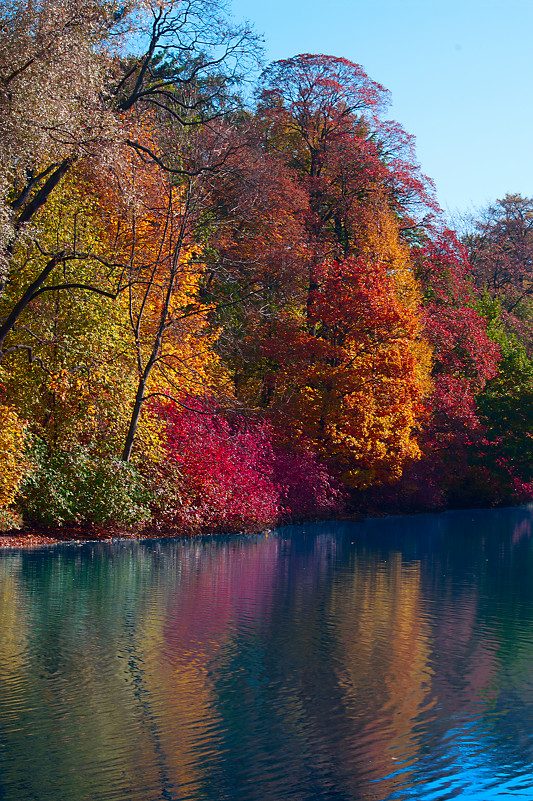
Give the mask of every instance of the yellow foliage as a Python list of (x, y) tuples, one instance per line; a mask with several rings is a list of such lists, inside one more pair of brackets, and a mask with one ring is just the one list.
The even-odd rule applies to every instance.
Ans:
[(399, 222), (397, 217), (391, 209), (383, 190), (376, 188), (373, 192), (358, 209), (354, 229), (354, 243), (357, 254), (368, 262), (378, 262), (386, 267), (387, 274), (394, 284), (396, 295), (405, 308), (418, 309), (421, 301), (421, 294), (412, 270), (412, 260), (409, 247), (401, 239)]
[(28, 471), (28, 465), (24, 455), (24, 425), (14, 411), (6, 406), (0, 404), (0, 509), (7, 507), (12, 504), (22, 480)]
[[(32, 421), (32, 429), (51, 444), (74, 440), (92, 444), (107, 453), (120, 449), (128, 417), (130, 400), (134, 392), (134, 359), (128, 340), (128, 306), (126, 292), (113, 299), (81, 288), (54, 292), (44, 292), (25, 310), (16, 329), (11, 334), (10, 345), (30, 343), (33, 362), (28, 361), (25, 350), (8, 354), (2, 363), (6, 368), (3, 383), (8, 404), (17, 409), (24, 418)], [(7, 286), (6, 298), (0, 300), (0, 314), (10, 307), (40, 272), (48, 259), (46, 253), (61, 250), (79, 254), (77, 258), (58, 265), (50, 277), (49, 284), (81, 284), (113, 293), (117, 285), (120, 269), (109, 266), (115, 263), (114, 232), (108, 229), (105, 206), (98, 193), (102, 188), (85, 167), (70, 171), (36, 217), (39, 246), (20, 244), (14, 256), (21, 266)]]

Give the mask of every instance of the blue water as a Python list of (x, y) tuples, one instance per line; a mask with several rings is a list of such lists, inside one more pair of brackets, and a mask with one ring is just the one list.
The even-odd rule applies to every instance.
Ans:
[(376, 801), (533, 798), (533, 507), (509, 510), (462, 512), (351, 523), (328, 523), (291, 527), (260, 535), (181, 540), (60, 545), (33, 551), (0, 552), (0, 801), (132, 801), (181, 800), (305, 801)]

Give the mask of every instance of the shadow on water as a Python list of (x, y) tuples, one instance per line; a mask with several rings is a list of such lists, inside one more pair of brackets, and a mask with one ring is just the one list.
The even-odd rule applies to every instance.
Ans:
[(532, 507), (286, 527), (268, 534), (187, 540), (74, 544), (0, 554), (0, 800), (110, 801), (163, 799), (277, 801), (426, 799), (514, 797), (533, 798), (533, 588)]

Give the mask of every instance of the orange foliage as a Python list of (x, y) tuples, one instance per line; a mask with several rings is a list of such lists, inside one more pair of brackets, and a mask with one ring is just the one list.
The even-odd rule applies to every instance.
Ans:
[[(138, 377), (138, 386), (123, 458), (128, 459), (140, 420), (143, 428), (141, 413), (144, 402), (154, 395), (161, 394), (179, 399), (186, 395), (203, 394), (224, 385), (224, 372), (213, 349), (219, 331), (210, 328), (208, 316), (213, 307), (200, 297), (205, 270), (194, 236), (201, 204), (202, 185), (193, 178), (182, 176), (180, 183), (153, 160), (147, 161), (134, 153), (128, 179), (132, 200), (129, 206), (117, 197), (118, 215), (108, 214), (108, 223), (116, 232), (116, 239), (126, 265), (129, 308), (130, 348), (135, 355)], [(142, 140), (144, 146), (157, 156), (158, 148), (149, 131), (145, 131)], [(154, 441), (155, 429), (144, 433)]]
[(325, 261), (317, 272), (319, 288), (313, 293), (306, 322), (285, 318), (264, 350), (280, 364), (278, 370), (270, 375), (278, 411), (288, 420), (293, 432), (310, 440), (323, 456), (333, 461), (347, 484), (362, 488), (398, 477), (407, 461), (418, 458), (419, 451), (414, 435), (418, 405), (428, 386), (429, 352), (419, 340), (420, 321), (416, 311), (402, 303), (386, 265), (378, 261), (367, 262), (362, 259), (349, 258), (343, 261)]

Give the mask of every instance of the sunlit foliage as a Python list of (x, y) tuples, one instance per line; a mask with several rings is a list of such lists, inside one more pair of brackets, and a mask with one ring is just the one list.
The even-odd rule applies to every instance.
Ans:
[(465, 246), (443, 225), (430, 182), (417, 166), (412, 137), (385, 116), (389, 94), (356, 63), (335, 56), (304, 54), (270, 64), (260, 77), (253, 108), (242, 99), (242, 79), (257, 57), (257, 36), (247, 27), (233, 24), (222, 3), (197, 0), (119, 3), (106, 0), (8, 0), (0, 12), (0, 345), (2, 403), (0, 407), (0, 508), (18, 510), (33, 524), (168, 526), (190, 532), (255, 528), (389, 502), (393, 509), (497, 501), (525, 498), (532, 481), (531, 433), (530, 296), (531, 203), (509, 194), (475, 224)]

